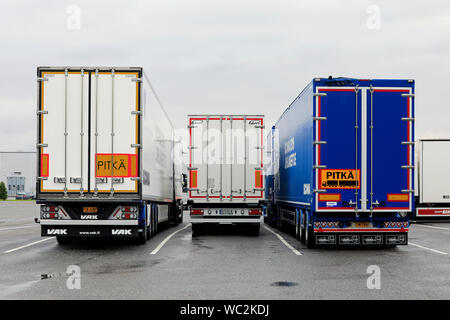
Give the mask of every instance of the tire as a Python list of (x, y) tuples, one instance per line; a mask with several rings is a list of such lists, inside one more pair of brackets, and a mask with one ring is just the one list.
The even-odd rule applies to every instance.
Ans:
[(149, 238), (149, 233), (150, 235), (149, 229), (148, 225), (147, 227), (149, 216), (148, 218), (148, 214), (146, 217), (146, 221), (144, 225), (144, 229), (143, 232), (138, 234), (137, 243), (141, 245), (145, 244)]
[(68, 237), (56, 237), (56, 239), (59, 245), (68, 245), (72, 243), (72, 238)]
[(278, 206), (277, 208), (277, 212), (276, 227), (278, 230), (282, 231), (283, 227), (283, 223), (282, 223), (280, 215), (280, 210)]
[(150, 238), (154, 236), (153, 223), (153, 209), (151, 209), (150, 214), (150, 223), (149, 228)]
[(297, 213), (296, 211), (295, 218), (295, 238), (298, 240), (300, 240), (300, 224), (299, 220), (300, 220), (298, 216), (297, 218)]
[(256, 224), (258, 225), (250, 225), (248, 228), (250, 235), (257, 236), (259, 235), (260, 229), (260, 224)]
[(298, 227), (300, 227), (299, 234), (300, 232), (300, 239), (299, 239), (302, 244), (305, 244), (305, 233), (306, 235), (305, 228), (305, 222), (306, 218), (305, 217), (305, 213), (302, 212), (301, 215), (302, 218), (301, 219), (302, 224)]
[(192, 224), (192, 236), (195, 237), (200, 235), (201, 233), (201, 225), (197, 224)]
[(307, 222), (305, 218), (305, 227), (306, 225), (305, 232), (305, 244), (306, 244), (308, 248), (313, 248), (315, 247), (315, 243), (314, 234), (312, 226), (309, 226), (309, 222), (308, 220)]

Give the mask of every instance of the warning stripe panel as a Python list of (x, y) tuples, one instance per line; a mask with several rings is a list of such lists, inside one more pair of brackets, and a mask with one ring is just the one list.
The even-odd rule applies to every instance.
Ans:
[(263, 181), (262, 180), (262, 170), (255, 170), (255, 188), (262, 188)]
[(319, 194), (318, 197), (318, 201), (324, 202), (327, 201), (335, 201), (340, 202), (341, 200), (341, 194), (339, 193), (327, 193), (325, 194)]
[(98, 153), (96, 156), (96, 177), (122, 177), (124, 178), (137, 176), (137, 159), (136, 154), (109, 154)]
[(408, 202), (409, 200), (409, 194), (387, 194), (387, 201), (390, 202)]
[(197, 170), (191, 170), (190, 177), (190, 188), (197, 188)]
[(49, 154), (41, 154), (41, 171), (40, 176), (43, 177), (48, 177), (49, 175)]

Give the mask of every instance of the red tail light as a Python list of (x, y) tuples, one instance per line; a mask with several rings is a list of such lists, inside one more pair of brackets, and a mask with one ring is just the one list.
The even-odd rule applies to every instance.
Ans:
[(203, 210), (197, 209), (193, 209), (192, 211), (191, 209), (191, 214), (194, 215), (203, 215)]
[(252, 215), (261, 215), (261, 210), (257, 210), (253, 209), (255, 210), (249, 210), (249, 214)]
[(138, 211), (137, 208), (138, 207), (132, 206), (126, 206), (122, 207), (122, 212), (136, 212)]

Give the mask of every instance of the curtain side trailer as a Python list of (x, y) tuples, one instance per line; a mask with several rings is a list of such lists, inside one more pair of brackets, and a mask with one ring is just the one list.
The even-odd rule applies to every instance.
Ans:
[(295, 229), (296, 238), (310, 247), (318, 245), (406, 245), (408, 241), (409, 215), (414, 209), (414, 80), (366, 80), (347, 78), (316, 78), (305, 88), (278, 120), (274, 127), (272, 143), (273, 157), (273, 185), (274, 191), (272, 211), (267, 212), (267, 220), (279, 227), (287, 224)]
[(135, 238), (142, 244), (157, 231), (159, 225), (177, 225), (182, 219), (181, 202), (175, 182), (174, 143), (173, 125), (163, 109), (158, 103), (141, 67), (120, 68), (98, 67), (38, 67), (37, 72), (38, 81), (37, 138), (37, 203), (41, 204), (39, 221), (42, 236), (56, 236), (60, 244), (70, 243), (73, 238), (98, 237)]
[(259, 231), (264, 200), (264, 116), (260, 115), (190, 115), (188, 119), (189, 143), (188, 186), (188, 204), (192, 224), (193, 232), (198, 233), (204, 226), (222, 224), (245, 225), (256, 235)]

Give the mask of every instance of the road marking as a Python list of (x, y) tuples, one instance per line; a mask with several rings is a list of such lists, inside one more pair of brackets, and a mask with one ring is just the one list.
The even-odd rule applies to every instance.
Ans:
[(33, 222), (33, 219), (27, 218), (24, 218), (20, 219), (8, 219), (0, 220), (0, 223), (11, 222), (15, 222), (26, 221)]
[(419, 226), (429, 228), (444, 230), (450, 231), (450, 228), (439, 227), (426, 225), (418, 224), (414, 224), (414, 226)]
[(36, 226), (37, 228), (37, 225), (35, 224), (31, 224), (29, 225), (24, 226), (20, 226), (8, 227), (0, 228), (0, 231), (4, 231), (20, 229), (29, 228)]
[(274, 231), (269, 228), (265, 226), (264, 227), (264, 228), (271, 232), (286, 246), (295, 254), (298, 255), (303, 255), (300, 252), (293, 247), (280, 235)]
[(17, 248), (11, 249), (4, 252), (6, 254), (16, 251), (17, 251), (24, 248), (32, 246), (39, 243), (53, 239), (55, 239), (52, 237), (50, 238), (48, 238), (33, 242), (26, 245), (21, 246)]
[(177, 233), (185, 229), (190, 226), (190, 223), (184, 227), (174, 232), (165, 238), (150, 254), (153, 255), (155, 255), (170, 239), (172, 237)]
[(427, 250), (432, 251), (432, 252), (444, 255), (448, 255), (448, 253), (444, 252), (434, 249), (422, 246), (414, 243), (408, 242), (408, 244), (414, 246)]

